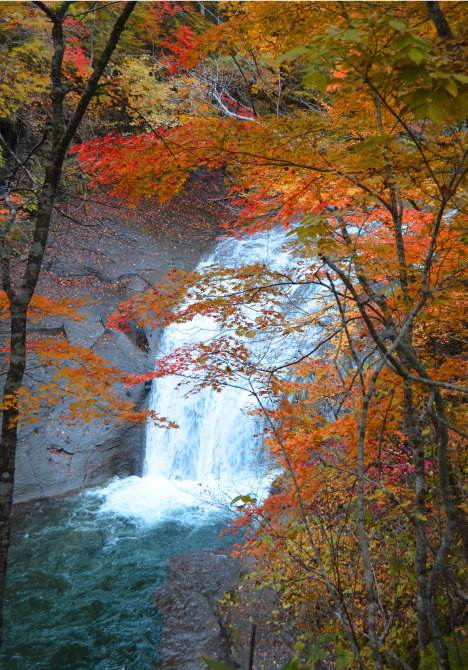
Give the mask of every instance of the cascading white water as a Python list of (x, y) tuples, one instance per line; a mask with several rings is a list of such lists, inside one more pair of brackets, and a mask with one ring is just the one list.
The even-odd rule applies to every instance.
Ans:
[[(218, 394), (209, 388), (187, 398), (183, 398), (183, 389), (176, 389), (178, 379), (167, 378), (158, 380), (153, 389), (150, 408), (164, 416), (169, 417), (178, 424), (179, 428), (175, 430), (160, 429), (152, 425), (148, 426), (144, 477), (166, 477), (177, 480), (193, 480), (201, 482), (208, 478), (219, 478), (234, 477), (251, 465), (254, 458), (253, 450), (261, 450), (261, 441), (253, 436), (260, 428), (257, 421), (247, 415), (245, 409), (249, 402), (249, 393), (238, 389), (227, 388)], [(177, 342), (175, 329), (169, 327), (164, 335), (163, 345), (170, 346)], [(199, 330), (197, 338), (214, 326), (209, 319), (196, 319)], [(186, 342), (183, 332), (176, 334)]]
[[(258, 472), (254, 473), (261, 451), (261, 438), (255, 436), (261, 428), (260, 420), (252, 418), (246, 411), (252, 404), (248, 391), (229, 387), (218, 393), (209, 388), (184, 398), (187, 388), (177, 388), (180, 380), (174, 376), (153, 381), (149, 408), (178, 423), (179, 429), (160, 429), (152, 424), (148, 426), (143, 478), (132, 477), (111, 483), (105, 492), (106, 500), (104, 511), (111, 509), (127, 516), (138, 516), (148, 521), (153, 521), (182, 510), (192, 509), (196, 503), (193, 496), (201, 491), (200, 487), (220, 487), (224, 493), (233, 494), (250, 492), (258, 483)], [(267, 234), (257, 234), (240, 239), (230, 238), (218, 243), (213, 252), (204, 259), (199, 268), (214, 263), (228, 267), (236, 267), (261, 262), (280, 267), (288, 263), (288, 254), (281, 249), (285, 241), (285, 233), (277, 230)], [(212, 318), (198, 316), (189, 324), (168, 327), (162, 336), (159, 351), (162, 356), (189, 341), (204, 341), (218, 333), (219, 328)]]
[[(177, 377), (154, 380), (150, 406), (154, 411), (175, 421), (179, 426), (178, 430), (165, 430), (152, 425), (148, 427), (144, 475), (154, 477), (164, 476), (173, 479), (202, 481), (208, 477), (233, 477), (247, 469), (261, 450), (261, 438), (253, 436), (260, 428), (259, 423), (247, 415), (245, 411), (251, 397), (248, 391), (236, 388), (226, 388), (219, 394), (210, 388), (184, 399), (183, 389), (177, 389)], [(233, 267), (261, 262), (274, 263), (277, 267), (287, 256), (281, 248), (285, 240), (284, 231), (274, 231), (268, 235), (260, 234), (249, 236), (241, 240), (231, 238), (218, 244), (212, 253), (200, 264), (199, 268), (213, 263)], [(220, 331), (212, 318), (198, 316), (190, 323), (183, 326), (171, 326), (165, 330), (160, 347), (161, 354), (166, 354), (186, 342), (208, 340)]]

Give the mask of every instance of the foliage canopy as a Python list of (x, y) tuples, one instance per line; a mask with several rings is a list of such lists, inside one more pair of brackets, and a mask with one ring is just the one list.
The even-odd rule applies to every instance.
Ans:
[(201, 164), (217, 170), (228, 166), (232, 210), (239, 234), (268, 231), (278, 224), (290, 229), (286, 270), (259, 265), (230, 270), (214, 266), (188, 276), (174, 273), (161, 288), (122, 305), (113, 322), (119, 328), (132, 317), (144, 324), (184, 323), (199, 313), (217, 318), (222, 333), (211, 341), (191, 344), (160, 360), (154, 376), (190, 373), (192, 390), (240, 383), (250, 390), (266, 422), (267, 447), (285, 472), (276, 490), (264, 503), (247, 502), (237, 525), (258, 523), (246, 541), (258, 564), (251, 580), (275, 588), (285, 609), (292, 607), (308, 628), (326, 635), (326, 644), (314, 639), (309, 656), (313, 662), (317, 642), (339, 667), (463, 667), (467, 655), (465, 621), (468, 538), (466, 491), (466, 371), (467, 197), (467, 148), (468, 76), (466, 42), (467, 20), (462, 3), (435, 3), (223, 3), (219, 23), (193, 26), (193, 45), (181, 44), (172, 68), (175, 77), (191, 77), (199, 99), (188, 124), (132, 137), (109, 136), (78, 149), (82, 164), (97, 182), (110, 184), (116, 194), (133, 199), (156, 193), (164, 200), (183, 190), (188, 174)]

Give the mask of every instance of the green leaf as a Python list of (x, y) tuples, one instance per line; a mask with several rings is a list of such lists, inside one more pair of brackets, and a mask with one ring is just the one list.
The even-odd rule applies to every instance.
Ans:
[(320, 225), (311, 225), (306, 227), (300, 227), (295, 231), (299, 239), (304, 239), (309, 237), (315, 239), (320, 236), (323, 231), (323, 227)]
[(460, 121), (464, 121), (468, 114), (468, 93), (460, 93), (457, 98), (457, 114), (456, 118)]
[(286, 663), (283, 667), (282, 670), (299, 670), (300, 666), (300, 662), (297, 656), (292, 656)]
[(432, 86), (434, 82), (433, 81), (429, 74), (423, 65), (421, 65), (417, 68), (419, 69), (419, 74), (424, 82), (427, 84)]
[(452, 74), (451, 77), (463, 83), (468, 83), (468, 76), (459, 74)]
[(405, 69), (402, 73), (402, 79), (405, 84), (410, 85), (414, 83), (417, 79), (419, 75), (426, 84), (432, 85), (432, 80), (427, 71), (422, 64), (418, 66), (411, 66)]
[(393, 46), (399, 51), (404, 49), (411, 44), (418, 46), (426, 51), (430, 51), (431, 46), (415, 35), (412, 34), (410, 35), (400, 37), (394, 42)]
[(458, 92), (458, 88), (456, 84), (452, 79), (448, 79), (445, 83), (444, 86), (445, 88), (454, 98), (457, 97)]
[(311, 72), (303, 78), (302, 83), (304, 85), (311, 83), (315, 85), (317, 89), (323, 92), (325, 91), (330, 81), (329, 76), (319, 71)]
[(349, 29), (344, 32), (341, 36), (342, 39), (347, 40), (353, 40), (359, 42), (361, 41), (362, 34), (356, 29)]
[(420, 38), (413, 34), (412, 33), (411, 38), (415, 44), (424, 49), (427, 51), (430, 51), (432, 47), (431, 46), (431, 45)]
[(272, 64), (275, 67), (279, 66), (282, 63), (287, 60), (293, 60), (299, 56), (309, 52), (311, 50), (307, 47), (303, 46), (299, 46), (292, 49), (284, 54), (283, 54), (273, 61)]
[(361, 155), (367, 152), (374, 152), (377, 145), (385, 145), (388, 143), (389, 137), (388, 135), (376, 135), (368, 138), (362, 142), (356, 143), (353, 147), (357, 155)]
[(342, 649), (338, 648), (336, 652), (337, 658), (335, 662), (335, 670), (341, 670), (348, 667), (352, 661), (352, 656)]
[(297, 656), (295, 655), (288, 660), (284, 666), (283, 664), (282, 670), (312, 670), (312, 664), (306, 665), (302, 665), (301, 667), (301, 663)]
[(232, 505), (236, 503), (242, 499), (242, 497), (243, 496), (239, 495), (237, 496), (231, 501), (230, 505)]
[(407, 68), (402, 72), (402, 79), (405, 84), (410, 85), (414, 83), (417, 79), (419, 75), (419, 66), (411, 66)]
[(426, 50), (426, 51), (430, 51), (432, 46), (417, 36), (413, 34), (412, 34), (408, 37), (410, 37), (410, 42)]
[(429, 519), (424, 515), (420, 514), (416, 514), (415, 516), (422, 521), (426, 521)]
[(426, 55), (425, 53), (420, 50), (415, 48), (411, 48), (408, 52), (408, 57), (418, 65), (420, 64), (420, 63)]
[(413, 43), (413, 42), (410, 36), (405, 36), (407, 37), (402, 37), (398, 38), (394, 44), (395, 48), (398, 50), (402, 50), (408, 46)]
[(406, 24), (403, 22), (395, 20), (391, 20), (390, 22), (389, 20), (389, 26), (398, 31), (402, 33), (406, 32)]
[(429, 106), (426, 102), (418, 107), (414, 110), (414, 120), (417, 121), (423, 118), (427, 115)]
[(431, 119), (432, 121), (438, 125), (440, 125), (442, 121), (442, 115), (443, 109), (437, 105), (429, 104), (428, 107), (428, 115)]
[(307, 661), (310, 663), (314, 663), (321, 660), (324, 656), (325, 654), (325, 650), (315, 645), (311, 645), (308, 649), (307, 653), (308, 655)]
[(202, 659), (205, 663), (207, 665), (214, 670), (233, 670), (231, 667), (215, 659), (212, 659), (208, 657), (201, 655), (200, 655)]
[(412, 96), (409, 104), (410, 108), (414, 109), (418, 107), (422, 104), (425, 103), (429, 93), (428, 89), (417, 89)]

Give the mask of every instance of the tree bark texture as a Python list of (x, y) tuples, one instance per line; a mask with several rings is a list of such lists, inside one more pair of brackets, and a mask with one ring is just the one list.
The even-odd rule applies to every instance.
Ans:
[(374, 662), (377, 670), (384, 670), (383, 661), (380, 650), (376, 627), (376, 614), (377, 604), (374, 583), (374, 578), (365, 522), (365, 499), (364, 470), (364, 447), (369, 399), (373, 389), (370, 389), (363, 399), (359, 430), (358, 443), (358, 501), (357, 505), (358, 513), (358, 530), (365, 576), (367, 596), (368, 618), (368, 630), (369, 640), (373, 655)]
[(440, 7), (438, 2), (435, 0), (427, 0), (424, 2), (430, 18), (436, 28), (437, 34), (442, 40), (450, 41), (454, 39), (453, 34), (443, 12)]
[(415, 538), (416, 550), (415, 560), (416, 564), (417, 598), (417, 619), (419, 646), (422, 654), (431, 641), (429, 623), (426, 611), (427, 593), (427, 548), (424, 540), (426, 523), (420, 518), (426, 515), (425, 461), (423, 444), (420, 438), (414, 415), (413, 396), (411, 382), (406, 381), (404, 389), (404, 415), (406, 431), (415, 469), (415, 506), (417, 517), (418, 531)]

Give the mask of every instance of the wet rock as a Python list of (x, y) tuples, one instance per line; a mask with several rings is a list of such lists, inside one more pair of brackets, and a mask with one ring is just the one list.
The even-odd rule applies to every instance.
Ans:
[(231, 557), (232, 547), (203, 550), (175, 556), (169, 560), (167, 581), (155, 594), (155, 608), (163, 617), (163, 634), (160, 647), (161, 657), (161, 670), (206, 670), (207, 667), (200, 658), (200, 653), (227, 663), (231, 661), (229, 645), (220, 630), (218, 622), (210, 607), (206, 594), (207, 589), (215, 599), (222, 597), (224, 592), (233, 589), (240, 580), (241, 562)]
[(275, 496), (284, 494), (288, 492), (290, 486), (290, 482), (286, 475), (280, 475), (275, 478), (270, 487), (269, 494), (271, 496)]
[(248, 668), (253, 622), (256, 626), (253, 670), (281, 668), (293, 653), (293, 646), (297, 638), (304, 630), (294, 622), (288, 621), (288, 613), (284, 609), (277, 626), (272, 621), (272, 611), (279, 608), (277, 594), (270, 588), (257, 589), (252, 582), (243, 580), (243, 576), (253, 569), (249, 557), (232, 558), (232, 546), (192, 552), (175, 556), (169, 560), (167, 581), (155, 594), (155, 608), (163, 617), (163, 634), (160, 646), (161, 660), (161, 670), (208, 670), (199, 654), (217, 659), (233, 668)]
[(150, 347), (148, 338), (144, 329), (139, 325), (137, 321), (131, 320), (128, 325), (130, 327), (124, 332), (135, 345), (137, 347), (145, 353), (149, 353)]

